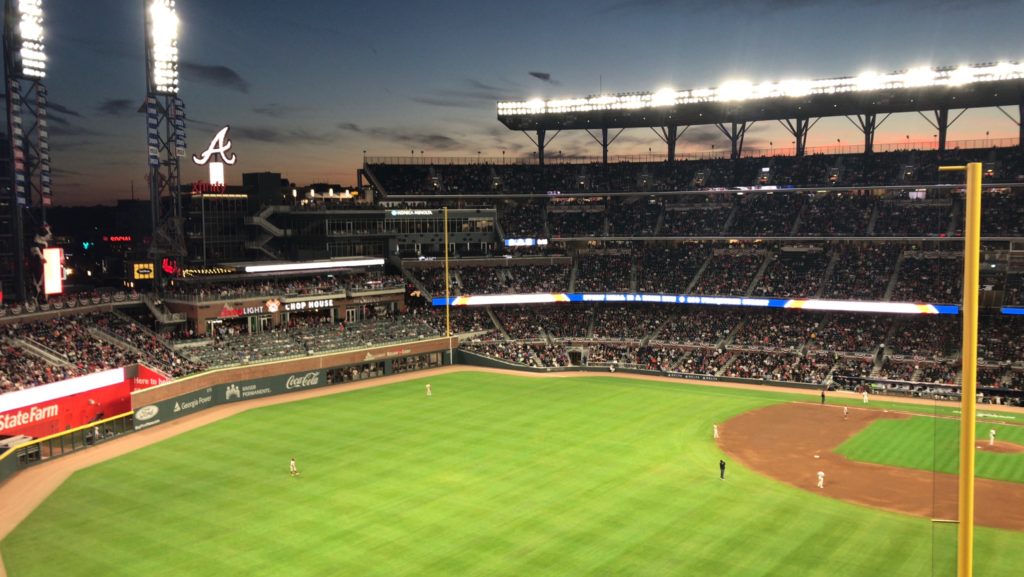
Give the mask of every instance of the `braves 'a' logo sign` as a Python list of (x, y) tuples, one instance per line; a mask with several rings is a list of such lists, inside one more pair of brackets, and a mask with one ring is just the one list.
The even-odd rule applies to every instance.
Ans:
[(198, 165), (204, 165), (208, 163), (214, 155), (219, 154), (222, 161), (228, 165), (233, 165), (236, 161), (236, 156), (228, 152), (233, 145), (227, 136), (229, 127), (225, 125), (215, 136), (212, 140), (208, 148), (200, 155), (193, 155), (193, 161)]

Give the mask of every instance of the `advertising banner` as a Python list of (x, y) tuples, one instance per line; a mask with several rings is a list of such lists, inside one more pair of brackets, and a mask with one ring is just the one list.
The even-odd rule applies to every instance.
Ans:
[(136, 408), (135, 419), (135, 429), (139, 430), (172, 420), (217, 405), (270, 396), (300, 390), (320, 387), (327, 384), (325, 370), (314, 370), (262, 378), (245, 381), (224, 383), (144, 406)]
[(129, 379), (132, 392), (144, 389), (159, 385), (169, 380), (169, 377), (161, 372), (141, 364), (135, 365), (135, 376)]
[(35, 438), (42, 437), (87, 424), (101, 418), (131, 411), (130, 387), (124, 375), (124, 369), (120, 368), (0, 395), (0, 436), (23, 435)]

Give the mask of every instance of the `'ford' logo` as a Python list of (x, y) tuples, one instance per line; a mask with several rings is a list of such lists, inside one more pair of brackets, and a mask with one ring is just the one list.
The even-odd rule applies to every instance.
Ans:
[(135, 419), (144, 421), (151, 419), (157, 415), (159, 411), (159, 407), (155, 405), (150, 405), (138, 409), (135, 413)]

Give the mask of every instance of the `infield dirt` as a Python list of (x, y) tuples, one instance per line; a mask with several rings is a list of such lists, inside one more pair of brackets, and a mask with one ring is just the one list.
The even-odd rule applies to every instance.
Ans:
[[(741, 414), (720, 426), (719, 446), (728, 454), (749, 468), (793, 486), (830, 497), (854, 503), (934, 519), (957, 520), (958, 483), (956, 475), (852, 461), (833, 450), (877, 419), (903, 419), (910, 415), (874, 410), (852, 409), (844, 421), (841, 406), (798, 402), (770, 406)], [(1024, 484), (975, 478), (975, 522), (983, 526), (1024, 531)], [(817, 488), (817, 471), (825, 472), (824, 489)]]

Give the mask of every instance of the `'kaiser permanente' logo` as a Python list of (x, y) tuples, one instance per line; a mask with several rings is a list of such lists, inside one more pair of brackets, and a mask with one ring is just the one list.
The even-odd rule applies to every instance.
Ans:
[(233, 398), (240, 398), (240, 390), (238, 386), (234, 384), (232, 384), (227, 387), (225, 394), (225, 400), (230, 400)]
[(212, 159), (214, 155), (219, 155), (224, 164), (231, 165), (235, 164), (236, 160), (236, 156), (228, 153), (233, 144), (227, 136), (230, 127), (226, 126), (215, 135), (208, 148), (200, 155), (193, 155), (193, 162), (198, 165), (205, 165)]

